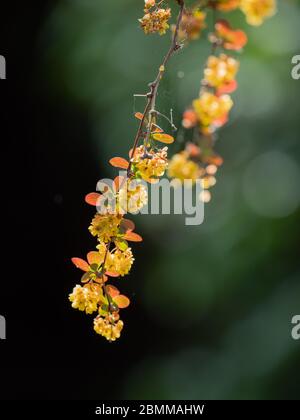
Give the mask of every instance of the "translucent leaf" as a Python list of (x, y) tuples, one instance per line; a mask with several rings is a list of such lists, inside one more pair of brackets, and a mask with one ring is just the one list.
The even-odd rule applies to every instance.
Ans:
[(113, 166), (118, 168), (127, 169), (128, 169), (129, 164), (127, 160), (123, 158), (119, 157), (115, 157), (111, 159), (110, 158), (109, 163)]
[(119, 295), (113, 298), (113, 299), (116, 304), (117, 304), (120, 309), (125, 308), (129, 306), (130, 302), (129, 298), (128, 298), (124, 295)]
[(163, 134), (157, 133), (158, 134), (153, 134), (152, 137), (156, 140), (163, 143), (168, 144), (172, 144), (174, 142), (174, 138), (172, 136), (167, 134)]
[(128, 219), (123, 218), (121, 222), (121, 225), (120, 225), (122, 229), (124, 229), (125, 233), (127, 231), (133, 231), (135, 229), (135, 225), (134, 222)]
[(111, 271), (106, 271), (105, 274), (110, 277), (119, 277), (120, 275), (119, 273)]
[(94, 263), (90, 265), (90, 269), (95, 272), (96, 272), (98, 268), (98, 264)]
[(113, 298), (119, 295), (120, 294), (119, 290), (114, 286), (112, 285), (108, 285), (105, 287), (108, 294)]
[(81, 282), (83, 283), (87, 283), (89, 281), (90, 277), (90, 272), (85, 272), (81, 278)]
[(134, 232), (130, 231), (129, 231), (125, 233), (124, 238), (125, 239), (129, 241), (136, 242), (141, 242), (143, 240), (141, 236)]
[(90, 265), (95, 264), (98, 266), (102, 261), (103, 259), (99, 252), (95, 251), (92, 251), (87, 254), (87, 260)]
[(144, 115), (140, 112), (136, 112), (135, 115), (135, 116), (137, 119), (142, 120), (143, 116)]
[(74, 257), (71, 260), (75, 266), (83, 271), (88, 272), (90, 268), (87, 262), (84, 260), (83, 259)]
[(87, 194), (85, 197), (85, 201), (88, 205), (89, 204), (91, 205), (96, 207), (98, 199), (102, 196), (98, 193), (92, 193), (94, 192)]

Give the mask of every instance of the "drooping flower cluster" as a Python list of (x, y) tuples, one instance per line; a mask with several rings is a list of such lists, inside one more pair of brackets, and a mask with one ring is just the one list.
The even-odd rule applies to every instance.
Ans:
[[(228, 54), (227, 50), (236, 51), (241, 51), (247, 43), (247, 36), (241, 29), (233, 30), (228, 21), (220, 18), (214, 25), (214, 31), (209, 34), (208, 38), (212, 46), (212, 52), (207, 61), (204, 71), (204, 76), (201, 82), (201, 88), (198, 98), (194, 99), (191, 106), (183, 113), (182, 125), (187, 130), (192, 129), (192, 142), (188, 141), (182, 151), (174, 155), (170, 161), (168, 171), (168, 177), (177, 179), (182, 182), (186, 179), (190, 179), (194, 182), (198, 179), (202, 180), (203, 189), (200, 199), (207, 203), (211, 197), (209, 188), (215, 185), (216, 181), (215, 175), (218, 168), (222, 163), (222, 158), (215, 153), (214, 146), (216, 139), (217, 130), (226, 123), (233, 105), (233, 101), (230, 94), (237, 89), (236, 75), (239, 69), (239, 63), (237, 59)], [(247, 22), (253, 25), (260, 25), (265, 18), (271, 16), (276, 10), (275, 0), (218, 0), (209, 2), (207, 6), (212, 8), (216, 11), (228, 12), (239, 8), (245, 13)], [(215, 54), (218, 48), (222, 49), (221, 53)]]
[[(168, 161), (168, 148), (159, 144), (171, 144), (175, 139), (156, 124), (158, 115), (165, 117), (156, 110), (156, 98), (160, 81), (164, 74), (166, 65), (172, 54), (180, 48), (179, 42), (198, 39), (205, 28), (206, 11), (199, 8), (199, 3), (190, 9), (186, 8), (184, 0), (176, 0), (180, 8), (176, 24), (172, 28), (172, 42), (154, 81), (149, 84), (150, 92), (144, 95), (147, 102), (143, 113), (136, 113), (135, 117), (139, 120), (139, 125), (128, 160), (120, 157), (114, 157), (109, 161), (112, 166), (123, 171), (109, 184), (101, 182), (100, 193), (92, 192), (85, 197), (85, 201), (98, 209), (88, 229), (97, 240), (96, 250), (88, 252), (86, 261), (80, 258), (71, 258), (74, 265), (82, 271), (81, 284), (76, 285), (69, 297), (72, 307), (88, 314), (96, 314), (93, 324), (95, 332), (110, 341), (114, 341), (120, 337), (124, 324), (120, 317), (120, 310), (129, 306), (130, 300), (111, 284), (112, 279), (126, 276), (130, 271), (134, 262), (134, 256), (128, 242), (139, 242), (143, 240), (135, 231), (135, 224), (124, 216), (128, 213), (135, 214), (148, 203), (147, 183), (156, 183), (167, 171), (168, 177), (183, 181), (189, 179), (194, 183), (201, 178), (203, 189), (200, 198), (203, 202), (208, 202), (211, 198), (209, 189), (215, 185), (217, 171), (223, 160), (214, 150), (217, 130), (227, 122), (233, 101), (230, 95), (237, 87), (236, 76), (239, 69), (239, 62), (228, 51), (241, 51), (247, 43), (247, 35), (241, 30), (233, 30), (227, 20), (221, 19), (215, 22), (213, 31), (208, 37), (212, 47), (212, 52), (207, 61), (198, 97), (193, 100), (191, 105), (183, 114), (182, 124), (185, 130), (190, 130), (193, 138), (185, 142), (183, 150), (176, 154)], [(239, 8), (246, 16), (248, 23), (258, 25), (277, 11), (275, 0), (208, 0), (204, 6), (219, 12), (228, 12)], [(166, 2), (157, 0), (144, 0), (144, 16), (139, 21), (145, 33), (155, 33), (164, 34), (169, 27), (171, 9), (164, 6)], [(223, 50), (219, 53), (215, 52), (218, 48)]]
[(162, 8), (159, 6), (160, 2), (157, 4), (155, 0), (145, 0), (144, 11), (144, 15), (139, 21), (142, 28), (146, 34), (153, 33), (158, 33), (161, 35), (165, 34), (169, 26), (168, 22), (171, 16), (171, 8)]
[[(206, 20), (206, 13), (198, 8), (200, 7), (195, 7), (191, 9), (185, 9), (181, 22), (178, 33), (178, 38), (180, 42), (186, 41), (190, 41), (198, 39), (201, 35), (202, 31), (206, 28), (205, 18)], [(175, 30), (175, 25), (171, 26), (173, 33)]]
[(211, 5), (217, 9), (221, 11), (226, 12), (234, 10), (239, 8), (245, 15), (248, 24), (252, 25), (257, 26), (262, 24), (266, 18), (273, 16), (276, 12), (276, 0), (217, 0), (215, 1), (211, 1)]

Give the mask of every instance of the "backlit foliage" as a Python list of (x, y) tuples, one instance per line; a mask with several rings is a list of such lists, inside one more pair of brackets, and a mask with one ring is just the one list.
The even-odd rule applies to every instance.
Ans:
[[(245, 14), (247, 22), (252, 25), (259, 25), (276, 11), (275, 0), (217, 0), (199, 1), (189, 8), (185, 6), (184, 0), (173, 0), (179, 10), (175, 24), (170, 25), (171, 8), (166, 1), (144, 0), (144, 16), (138, 21), (145, 34), (157, 33), (163, 36), (170, 27), (171, 37), (171, 45), (158, 70), (156, 78), (149, 85), (150, 91), (145, 94), (146, 102), (144, 111), (134, 114), (138, 121), (138, 129), (127, 159), (122, 157), (114, 157), (108, 162), (115, 168), (121, 169), (125, 175), (116, 177), (111, 186), (106, 186), (105, 193), (92, 192), (86, 195), (85, 202), (97, 209), (88, 229), (97, 242), (96, 249), (87, 253), (86, 260), (79, 258), (71, 258), (74, 265), (82, 271), (81, 284), (77, 284), (69, 296), (72, 307), (86, 313), (94, 315), (94, 331), (110, 341), (114, 341), (120, 337), (124, 324), (120, 317), (121, 310), (129, 306), (130, 300), (110, 283), (128, 275), (134, 262), (134, 257), (129, 242), (139, 242), (143, 239), (136, 233), (133, 221), (124, 217), (128, 213), (135, 214), (148, 202), (147, 190), (142, 182), (155, 183), (167, 172), (169, 177), (182, 181), (189, 179), (194, 181), (201, 179), (204, 187), (200, 199), (207, 203), (210, 199), (209, 189), (216, 184), (215, 175), (223, 160), (214, 150), (217, 132), (228, 120), (233, 101), (230, 95), (237, 87), (236, 76), (239, 69), (239, 61), (231, 54), (242, 51), (247, 42), (247, 35), (241, 30), (232, 28), (229, 22), (220, 14), (239, 9)], [(157, 119), (164, 117), (156, 108), (157, 94), (160, 82), (165, 73), (170, 57), (186, 43), (197, 40), (209, 26), (207, 19), (208, 14), (214, 14), (214, 26), (208, 36), (212, 49), (206, 63), (199, 94), (183, 114), (182, 125), (185, 133), (192, 131), (192, 140), (186, 141), (183, 150), (177, 153), (168, 161), (168, 145), (174, 142), (173, 136), (163, 131)], [(113, 205), (106, 201), (108, 196), (114, 199)], [(100, 207), (106, 211), (97, 212)]]

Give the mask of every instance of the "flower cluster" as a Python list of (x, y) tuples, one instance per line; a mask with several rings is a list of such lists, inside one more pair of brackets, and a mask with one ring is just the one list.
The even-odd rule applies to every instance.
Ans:
[[(247, 43), (247, 37), (243, 30), (237, 29), (232, 29), (228, 21), (224, 19), (219, 19), (214, 24), (214, 31), (207, 36), (212, 46), (212, 53), (206, 63), (199, 96), (193, 100), (191, 105), (183, 114), (182, 125), (187, 130), (192, 130), (192, 142), (190, 142), (190, 135), (188, 135), (189, 140), (182, 151), (176, 154), (171, 158), (168, 169), (168, 176), (182, 181), (189, 179), (194, 182), (201, 178), (203, 189), (200, 199), (205, 202), (209, 201), (211, 197), (209, 190), (216, 182), (215, 174), (224, 160), (214, 152), (214, 147), (218, 129), (228, 122), (229, 113), (233, 106), (233, 101), (230, 94), (238, 88), (236, 78), (239, 68), (239, 61), (227, 51), (241, 51)], [(264, 19), (275, 13), (276, 9), (276, 0), (216, 0), (209, 1), (207, 6), (212, 8), (216, 11), (228, 12), (239, 8), (244, 13), (249, 24), (258, 25), (262, 23)], [(216, 54), (217, 48), (221, 49), (220, 53)]]
[[(197, 6), (192, 9), (185, 9), (181, 22), (178, 33), (178, 38), (180, 42), (186, 41), (190, 41), (198, 39), (201, 35), (202, 31), (206, 28), (205, 18), (206, 20), (206, 13), (198, 8)], [(175, 30), (175, 25), (172, 25), (171, 28), (174, 33)]]
[[(147, 204), (148, 198), (146, 183), (155, 183), (167, 172), (168, 176), (182, 182), (187, 179), (195, 183), (199, 178), (202, 182), (203, 190), (199, 198), (204, 202), (210, 201), (210, 188), (216, 184), (216, 174), (223, 161), (214, 149), (218, 129), (226, 123), (233, 104), (230, 94), (237, 88), (236, 76), (239, 69), (239, 61), (227, 51), (240, 52), (247, 43), (247, 35), (241, 30), (232, 29), (228, 21), (221, 19), (215, 22), (213, 30), (208, 37), (212, 47), (212, 51), (206, 64), (199, 94), (183, 114), (182, 124), (189, 139), (181, 151), (168, 160), (168, 144), (173, 143), (174, 138), (165, 132), (157, 123), (158, 116), (166, 118), (174, 128), (172, 121), (156, 110), (156, 101), (159, 84), (164, 74), (166, 65), (172, 54), (180, 48), (179, 41), (198, 39), (205, 26), (206, 11), (199, 9), (199, 2), (196, 7), (186, 8), (184, 0), (176, 0), (180, 8), (176, 24), (172, 29), (172, 39), (170, 47), (158, 71), (156, 78), (149, 85), (150, 91), (145, 94), (146, 104), (143, 113), (136, 112), (135, 116), (139, 121), (138, 129), (128, 159), (114, 157), (109, 161), (112, 166), (123, 171), (109, 185), (101, 182), (100, 193), (93, 192), (86, 195), (85, 201), (97, 209), (88, 229), (97, 240), (96, 248), (88, 253), (86, 259), (72, 258), (74, 265), (82, 271), (81, 284), (77, 284), (69, 296), (72, 307), (88, 314), (95, 314), (93, 325), (95, 332), (110, 341), (114, 341), (120, 337), (124, 324), (120, 317), (120, 311), (129, 306), (130, 300), (111, 284), (112, 279), (123, 277), (129, 273), (134, 262), (134, 257), (129, 242), (139, 242), (143, 240), (135, 231), (135, 224), (124, 216), (128, 213), (135, 214)], [(248, 23), (258, 25), (275, 12), (276, 6), (275, 0), (208, 0), (205, 4), (205, 8), (212, 8), (216, 12), (227, 12), (239, 8), (246, 16)], [(163, 7), (164, 1), (152, 0), (145, 0), (143, 18), (139, 20), (144, 32), (164, 34), (169, 27), (171, 9)], [(216, 49), (222, 49), (219, 54)]]
[(120, 309), (126, 308), (130, 302), (126, 296), (120, 294), (117, 288), (109, 284), (109, 279), (125, 276), (129, 273), (134, 261), (132, 250), (128, 245), (129, 241), (138, 242), (142, 240), (141, 236), (134, 232), (135, 227), (132, 221), (123, 217), (127, 213), (137, 213), (148, 201), (147, 189), (143, 182), (156, 182), (165, 172), (168, 166), (166, 146), (159, 147), (159, 143), (172, 143), (174, 138), (164, 132), (156, 123), (155, 113), (149, 111), (149, 115), (147, 117), (140, 113), (135, 115), (140, 121), (140, 131), (137, 139), (143, 139), (143, 144), (134, 146), (129, 152), (129, 160), (119, 157), (115, 157), (109, 160), (112, 166), (127, 171), (123, 174), (116, 177), (111, 185), (103, 185), (102, 194), (91, 192), (84, 198), (87, 203), (97, 208), (97, 212), (93, 218), (89, 227), (89, 231), (98, 241), (97, 250), (87, 253), (87, 261), (80, 258), (73, 258), (72, 262), (84, 272), (81, 279), (83, 286), (77, 284), (69, 296), (73, 308), (84, 311), (88, 314), (98, 312), (94, 322), (94, 331), (110, 341), (114, 341), (119, 338), (124, 324), (119, 315)]
[(161, 35), (165, 34), (169, 26), (168, 22), (171, 16), (171, 8), (161, 8), (157, 5), (155, 0), (145, 0), (144, 13), (145, 13), (143, 17), (139, 19), (140, 25), (146, 34), (153, 33), (158, 33)]
[(266, 18), (273, 16), (276, 12), (276, 0), (217, 0), (215, 1), (211, 1), (211, 5), (217, 9), (226, 12), (234, 10), (239, 8), (245, 15), (248, 24), (252, 25), (257, 26), (262, 24)]

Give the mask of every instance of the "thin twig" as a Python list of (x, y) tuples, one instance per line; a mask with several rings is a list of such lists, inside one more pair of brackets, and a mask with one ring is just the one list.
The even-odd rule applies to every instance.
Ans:
[[(147, 129), (146, 142), (148, 141), (149, 135), (150, 130), (151, 132), (152, 120), (152, 115), (156, 113), (155, 109), (156, 99), (160, 82), (162, 78), (167, 64), (170, 58), (175, 51), (181, 47), (177, 44), (178, 32), (179, 28), (182, 18), (184, 10), (184, 0), (176, 0), (180, 7), (180, 10), (177, 19), (175, 30), (173, 35), (171, 44), (167, 53), (164, 58), (162, 63), (159, 68), (158, 74), (153, 82), (149, 84), (150, 88), (150, 92), (147, 93), (147, 102), (144, 110), (142, 119), (140, 121), (134, 141), (130, 157), (131, 158), (133, 157), (139, 140), (141, 136), (144, 123), (147, 115), (149, 114), (149, 121)], [(128, 169), (128, 173), (130, 176), (131, 164), (131, 160)]]

